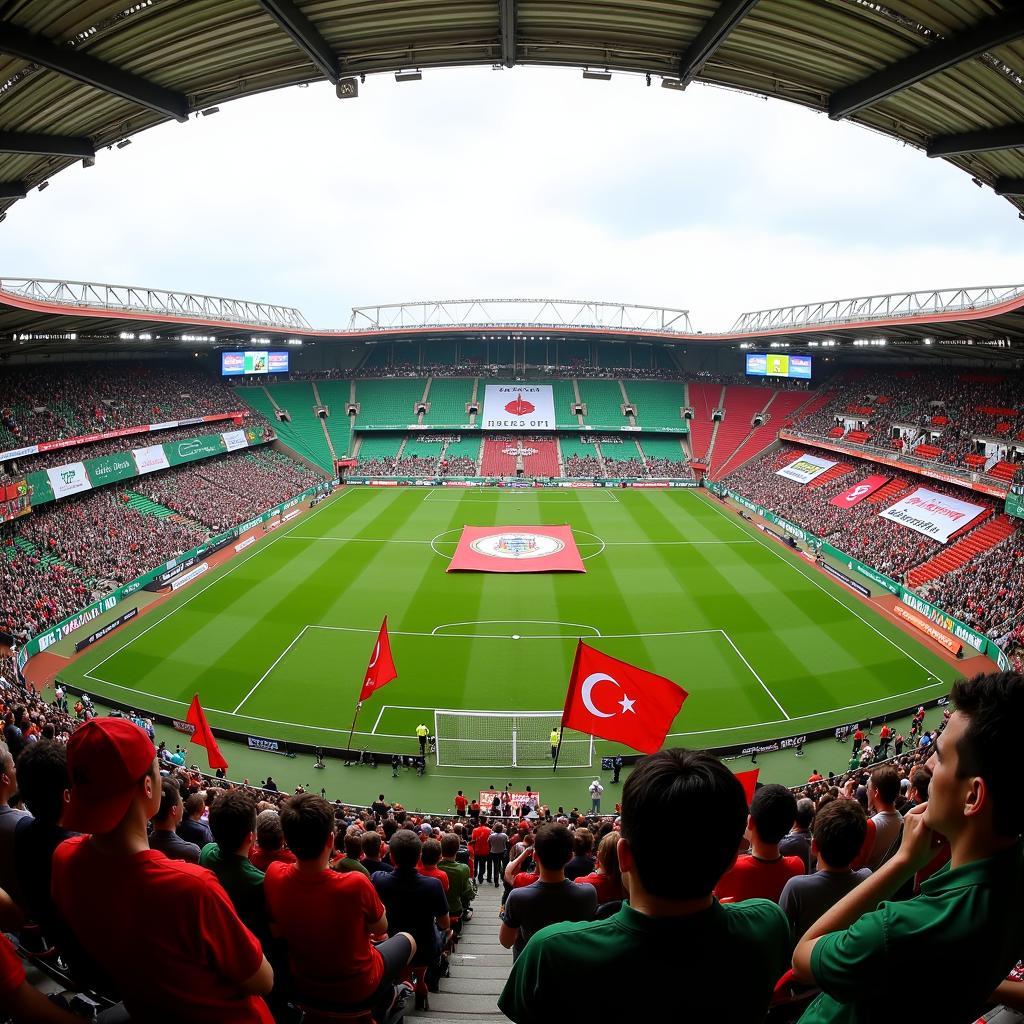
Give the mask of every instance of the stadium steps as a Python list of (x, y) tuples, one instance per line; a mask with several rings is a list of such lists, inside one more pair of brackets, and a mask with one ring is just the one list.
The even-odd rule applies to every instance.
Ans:
[[(327, 418), (317, 416), (332, 460), (332, 466), (337, 460), (337, 455), (329, 432), (327, 426)], [(326, 407), (326, 403), (322, 401), (316, 380), (311, 382), (314, 397), (317, 407)]]
[(430, 1011), (409, 1010), (404, 1019), (408, 1024), (495, 1024), (506, 1020), (497, 1007), (497, 999), (504, 986), (512, 967), (512, 953), (498, 944), (500, 898), (504, 888), (482, 883), (473, 904), (474, 916), (464, 927), (460, 941), (450, 961), (450, 977), (440, 981), (440, 991), (429, 995)]
[[(632, 405), (626, 389), (624, 380), (619, 379), (618, 382), (622, 399), (624, 405)], [(630, 425), (634, 427), (637, 425), (636, 415), (629, 415), (627, 418)]]
[(128, 496), (127, 506), (142, 515), (163, 520), (180, 515), (176, 511), (154, 501), (144, 495), (131, 491), (124, 492)]
[(979, 528), (972, 530), (960, 540), (945, 548), (932, 558), (910, 570), (907, 578), (910, 586), (916, 588), (940, 576), (960, 568), (980, 554), (1006, 541), (1015, 531), (1016, 525), (1010, 516), (1000, 515), (987, 522)]
[(1008, 483), (1012, 482), (1019, 465), (1015, 463), (1004, 461), (1000, 461), (989, 470), (989, 475), (993, 476)]
[(892, 503), (909, 491), (908, 481), (902, 477), (896, 477), (863, 500), (866, 504), (879, 505)]
[(691, 445), (694, 459), (705, 464), (709, 456), (714, 430), (712, 419), (712, 411), (721, 406), (721, 397), (724, 389), (721, 385), (694, 381), (690, 381), (685, 385), (684, 394), (685, 404), (692, 408), (694, 414), (689, 426)]
[(332, 452), (350, 454), (352, 447), (352, 417), (348, 416), (345, 411), (350, 402), (354, 402), (353, 391), (354, 383), (350, 381), (327, 380), (318, 382), (318, 391), (324, 405), (328, 410), (328, 416), (324, 423), (331, 445)]

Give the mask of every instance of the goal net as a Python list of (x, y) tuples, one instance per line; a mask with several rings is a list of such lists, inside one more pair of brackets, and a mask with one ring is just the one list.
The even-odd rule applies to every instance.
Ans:
[[(437, 710), (435, 714), (436, 755), (438, 767), (515, 767), (538, 768), (551, 765), (550, 732), (559, 726), (562, 711), (536, 712), (489, 712)], [(558, 764), (567, 767), (590, 767), (593, 760), (593, 737), (570, 730), (564, 730)]]

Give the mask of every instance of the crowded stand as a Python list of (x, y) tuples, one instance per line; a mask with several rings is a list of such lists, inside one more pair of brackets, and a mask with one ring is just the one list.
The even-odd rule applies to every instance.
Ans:
[(679, 461), (645, 456), (646, 464), (650, 476), (654, 478), (666, 478), (691, 477), (692, 473), (687, 463)]
[(14, 449), (37, 442), (82, 436), (132, 426), (238, 411), (239, 404), (230, 387), (197, 369), (183, 368), (178, 364), (148, 363), (101, 364), (83, 363), (52, 366), (42, 369), (23, 367), (4, 370), (4, 389), (0, 407), (0, 450)]
[(464, 456), (454, 456), (450, 457), (446, 456), (442, 461), (441, 466), (441, 470), (442, 474), (452, 476), (472, 476), (476, 475), (476, 463), (474, 459)]
[[(495, 814), (457, 794), (455, 814), (428, 814), (379, 797), (369, 808), (328, 800), (300, 787), (286, 795), (269, 776), (257, 787), (210, 778), (153, 737), (152, 723), (136, 713), (98, 718), (89, 700), (56, 688), (52, 705), (8, 678), (10, 659), (0, 662), (0, 822), (0, 886), (7, 895), (7, 925), (23, 951), (50, 948), (50, 970), (124, 1020), (294, 1022), (355, 1014), (361, 1021), (394, 1022), (413, 1001), (423, 1010), (470, 958), (452, 955), (477, 933), (512, 951), (496, 1007), (518, 1024), (570, 1017), (594, 974), (627, 971), (632, 984), (601, 991), (607, 1013), (654, 1015), (663, 1004), (663, 979), (673, 977), (687, 1008), (701, 1019), (837, 1021), (870, 1020), (870, 1008), (905, 995), (906, 979), (928, 970), (955, 975), (956, 985), (917, 986), (914, 1006), (932, 1019), (967, 1024), (989, 1005), (1023, 1002), (1016, 968), (1020, 953), (1024, 810), (1011, 778), (1015, 731), (1024, 709), (1024, 678), (1009, 673), (956, 682), (936, 729), (923, 729), (924, 709), (915, 714), (910, 747), (884, 723), (876, 740), (859, 726), (837, 732), (837, 742), (853, 741), (849, 774), (814, 772), (802, 788), (757, 783), (750, 801), (730, 768), (706, 751), (664, 750), (642, 759), (628, 776), (614, 814), (557, 809), (529, 799), (514, 808), (495, 791)], [(0, 985), (0, 1008), (26, 976), (6, 944), (2, 952), (13, 965)], [(669, 822), (700, 824), (700, 843), (665, 842)], [(53, 1013), (17, 1019), (73, 1022)], [(464, 983), (449, 998), (471, 1000)]]
[(642, 478), (648, 475), (647, 468), (639, 458), (633, 457), (625, 460), (610, 458), (605, 454), (604, 459), (604, 467), (606, 475), (611, 478)]
[(202, 460), (177, 469), (171, 474), (155, 474), (140, 479), (133, 487), (136, 492), (216, 532), (227, 531), (323, 479), (309, 468), (269, 448), (255, 448), (240, 456), (228, 455)]
[(564, 476), (571, 478), (596, 478), (604, 476), (601, 462), (598, 457), (589, 455), (581, 456), (574, 454), (564, 460)]

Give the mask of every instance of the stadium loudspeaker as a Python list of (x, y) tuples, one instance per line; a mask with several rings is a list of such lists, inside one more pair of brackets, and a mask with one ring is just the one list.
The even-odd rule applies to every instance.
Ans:
[(336, 90), (337, 98), (342, 99), (357, 98), (359, 94), (359, 80), (353, 77), (342, 79), (337, 83)]

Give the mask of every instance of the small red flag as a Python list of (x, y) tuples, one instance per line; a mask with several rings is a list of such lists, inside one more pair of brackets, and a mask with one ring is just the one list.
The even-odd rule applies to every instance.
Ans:
[(397, 677), (397, 673), (391, 652), (387, 626), (387, 617), (385, 616), (368, 665), (358, 700), (362, 702), (380, 688)]
[(214, 770), (219, 769), (228, 770), (228, 763), (221, 753), (196, 694), (193, 698), (186, 717), (186, 722), (195, 728), (190, 741), (207, 749), (209, 767)]
[(580, 641), (577, 649), (562, 718), (562, 725), (590, 735), (622, 743), (636, 750), (649, 754), (659, 750), (688, 693), (674, 682), (603, 654)]
[(734, 774), (740, 783), (743, 789), (749, 807), (755, 792), (759, 774), (759, 768), (755, 768)]

